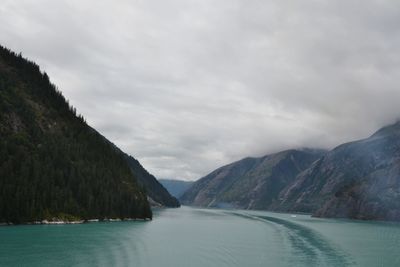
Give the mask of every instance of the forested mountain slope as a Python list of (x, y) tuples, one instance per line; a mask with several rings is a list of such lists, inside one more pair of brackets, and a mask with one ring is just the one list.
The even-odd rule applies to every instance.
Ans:
[(0, 46), (0, 222), (20, 223), (55, 218), (67, 220), (98, 218), (151, 218), (152, 214), (144, 189), (139, 185), (124, 157), (110, 142), (86, 124), (82, 116), (78, 116), (55, 86), (51, 84), (47, 75), (41, 72), (37, 65)]

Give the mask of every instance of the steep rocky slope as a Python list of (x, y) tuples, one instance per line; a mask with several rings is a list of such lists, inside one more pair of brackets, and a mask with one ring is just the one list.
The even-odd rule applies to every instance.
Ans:
[(324, 151), (303, 149), (305, 150), (289, 150), (266, 156), (259, 158), (247, 158), (220, 168), (194, 183), (192, 187), (180, 198), (182, 204), (211, 207), (229, 207), (249, 209), (267, 209), (272, 205), (278, 201), (278, 196), (282, 189), (292, 182), (298, 174), (306, 169), (325, 152)]
[(344, 218), (386, 220), (400, 221), (400, 121), (394, 124), (384, 127), (368, 138), (361, 140), (343, 144), (326, 153), (319, 151), (304, 151), (290, 150), (259, 158), (247, 158), (218, 169), (195, 183), (181, 198), (182, 204), (211, 207), (228, 207), (311, 213), (315, 216)]
[(281, 202), (273, 208), (277, 210), (284, 210), (313, 212), (315, 216), (328, 217), (341, 217), (363, 219), (400, 220), (400, 121), (378, 131), (369, 138), (341, 145), (335, 148), (313, 164), (313, 166), (299, 175), (294, 182), (285, 188), (280, 195)]

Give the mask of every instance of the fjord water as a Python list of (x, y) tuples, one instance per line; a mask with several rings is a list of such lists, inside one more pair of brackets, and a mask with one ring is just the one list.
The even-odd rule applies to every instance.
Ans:
[(0, 227), (0, 266), (185, 266), (330, 266), (400, 266), (400, 224), (379, 222), (368, 222), (311, 218), (307, 215), (295, 215), (255, 211), (215, 210), (188, 208), (184, 207), (179, 209), (156, 210), (152, 221), (93, 223), (77, 225), (52, 225)]

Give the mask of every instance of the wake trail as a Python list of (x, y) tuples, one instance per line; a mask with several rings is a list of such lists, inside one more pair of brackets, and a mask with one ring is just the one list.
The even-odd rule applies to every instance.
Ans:
[(282, 236), (284, 244), (288, 244), (293, 253), (289, 254), (293, 256), (288, 258), (289, 266), (332, 266), (337, 267), (354, 266), (355, 264), (346, 253), (336, 246), (332, 244), (318, 232), (308, 227), (291, 221), (275, 217), (262, 215), (255, 215), (244, 212), (229, 212), (230, 214), (247, 219), (260, 221), (268, 224), (276, 230)]

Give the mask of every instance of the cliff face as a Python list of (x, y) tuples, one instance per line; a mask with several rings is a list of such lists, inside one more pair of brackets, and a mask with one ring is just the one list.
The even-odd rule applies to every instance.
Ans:
[(321, 151), (311, 150), (289, 150), (258, 158), (246, 158), (218, 169), (193, 184), (192, 186), (180, 199), (183, 204), (212, 207), (231, 207), (247, 209), (269, 209), (271, 205), (279, 201), (278, 196), (282, 189), (293, 181), (298, 174), (306, 169), (325, 152)]
[(400, 122), (381, 129), (369, 138), (341, 145), (331, 151), (314, 163), (312, 167), (300, 174), (293, 183), (287, 186), (280, 194), (281, 202), (273, 208), (277, 210), (281, 210), (313, 212), (315, 216), (326, 217), (339, 217), (363, 219), (400, 220)]

